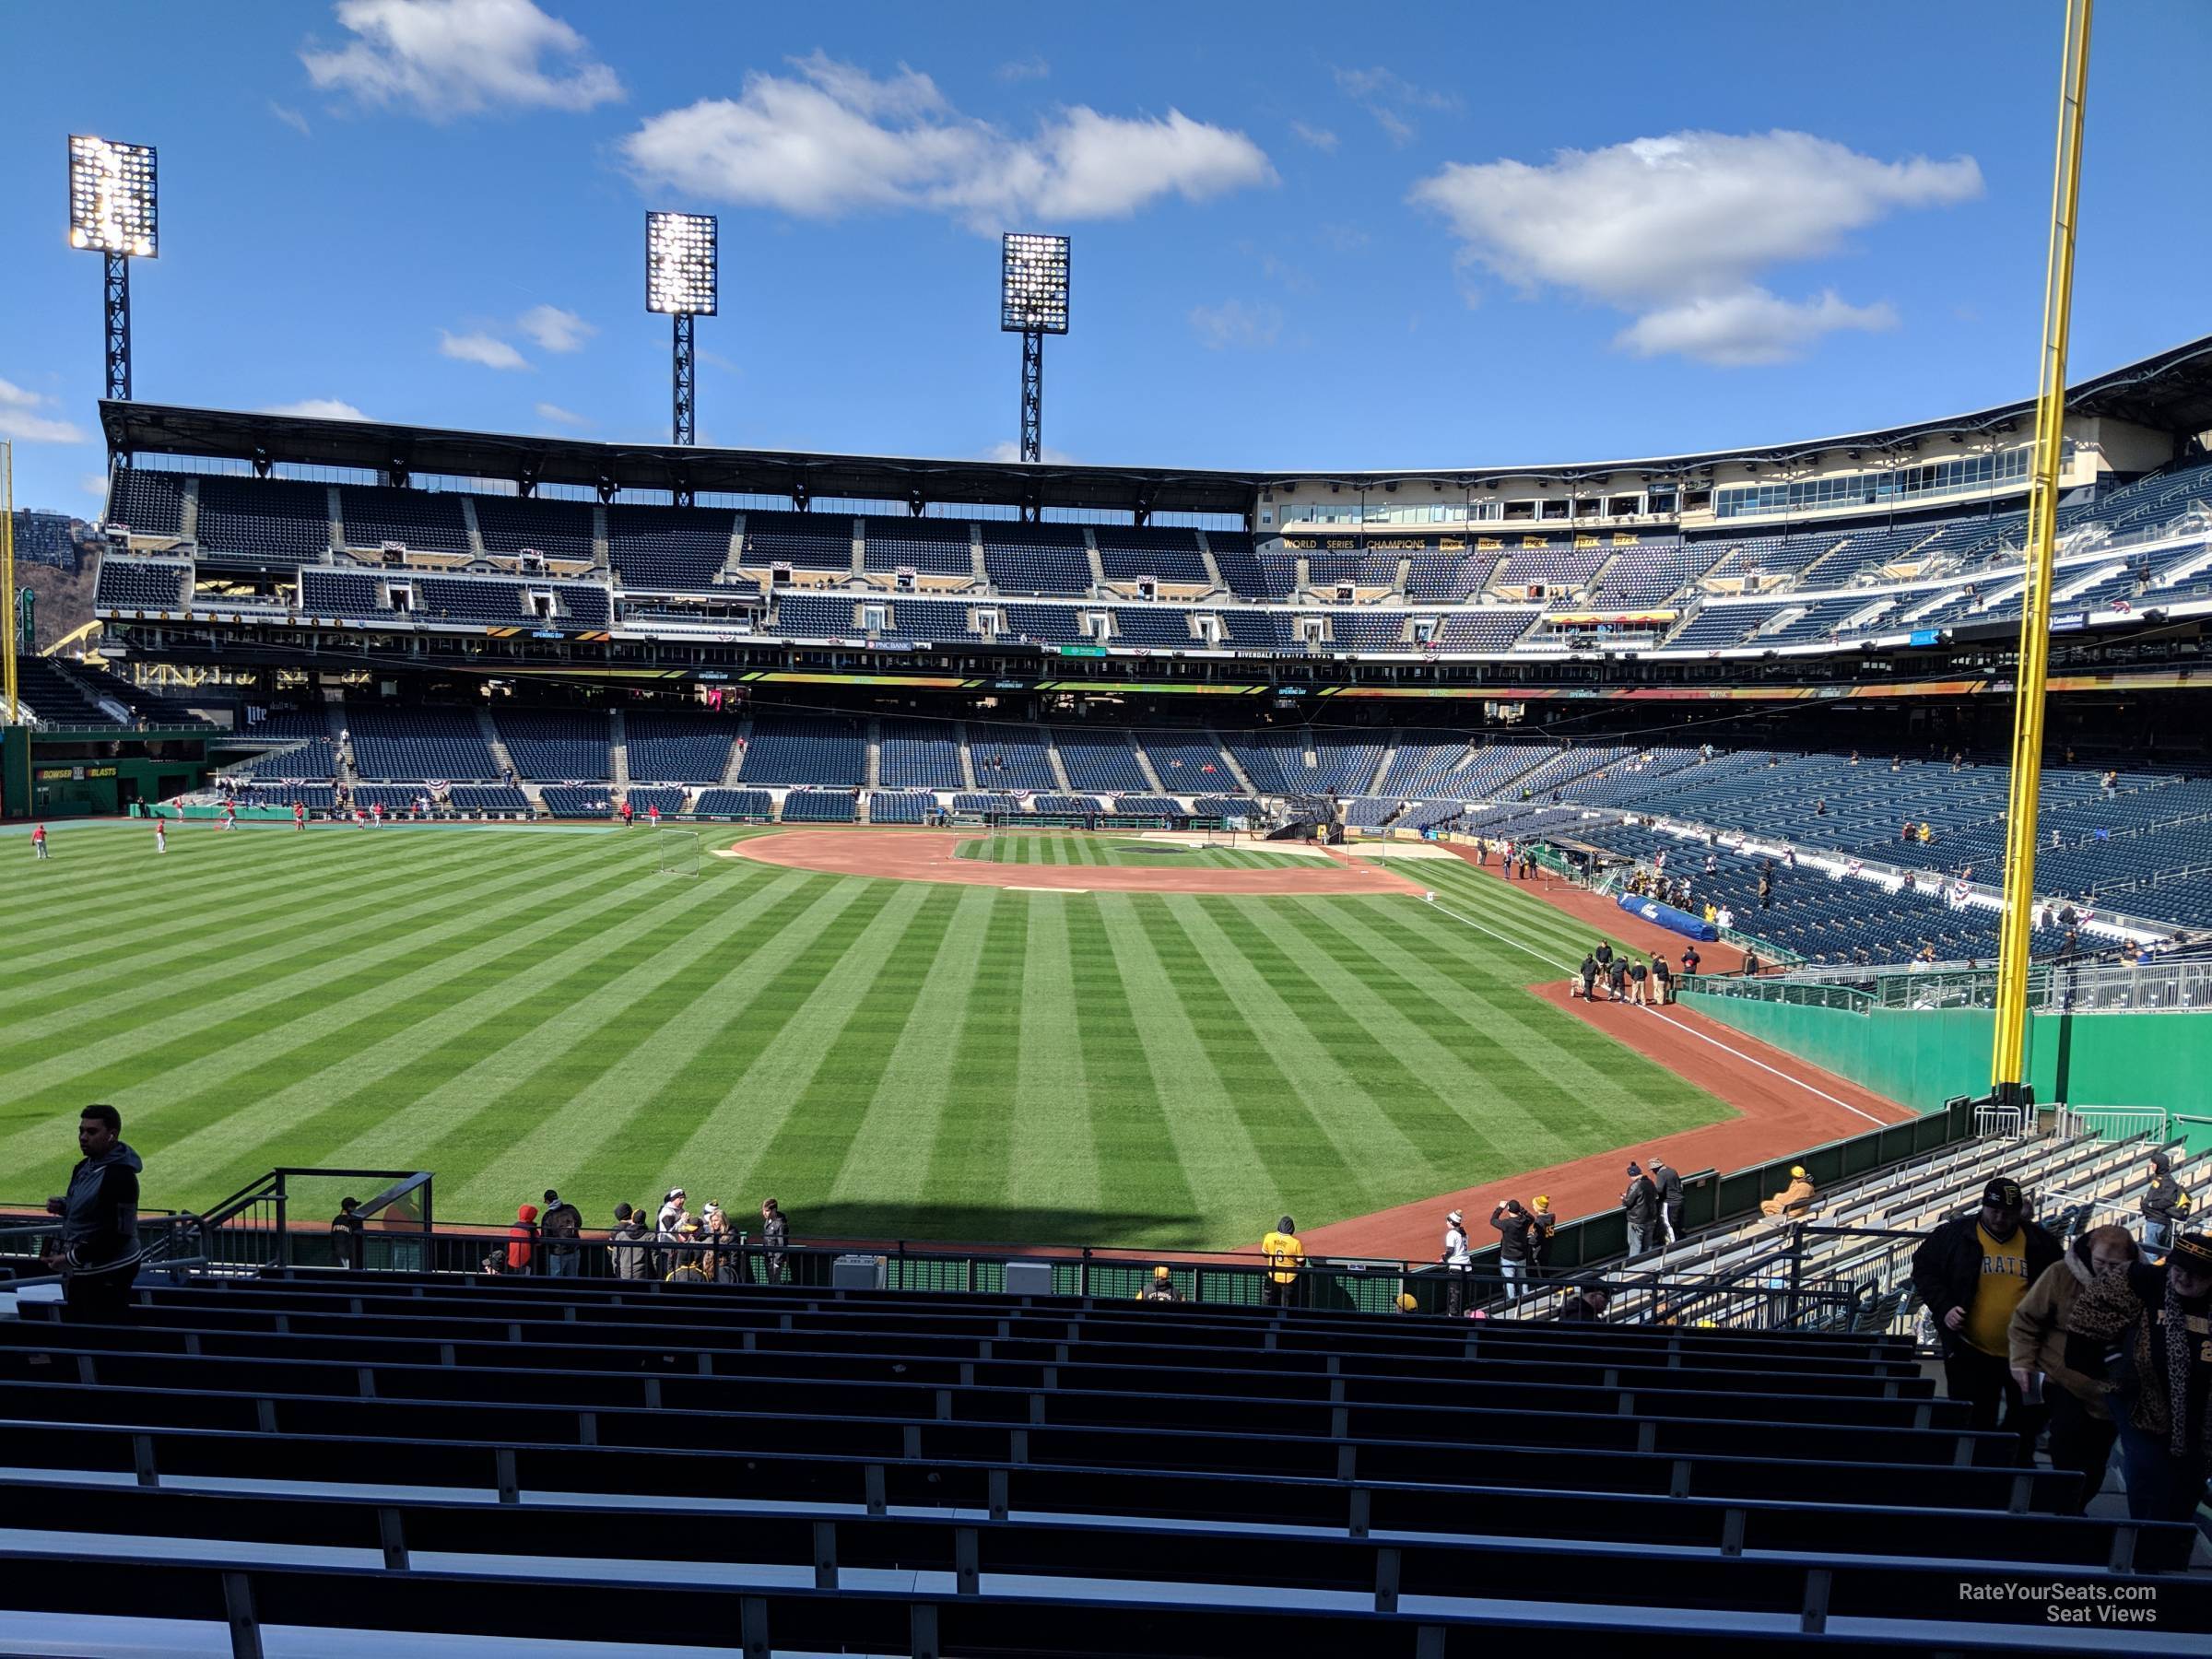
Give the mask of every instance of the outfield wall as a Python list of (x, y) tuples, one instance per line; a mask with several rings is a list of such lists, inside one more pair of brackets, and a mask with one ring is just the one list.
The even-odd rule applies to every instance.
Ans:
[[(1685, 992), (1680, 1000), (1695, 1010), (1922, 1112), (1935, 1111), (1947, 1098), (1988, 1092), (1994, 1013), (1984, 1009), (1921, 1010), (1874, 1008), (1864, 1011)], [(2194, 1113), (2205, 1109), (2205, 1078), (2212, 1076), (2212, 1013), (2037, 1013), (2030, 1015), (2028, 1078), (2039, 1101), (2097, 1105), (2141, 1105)]]

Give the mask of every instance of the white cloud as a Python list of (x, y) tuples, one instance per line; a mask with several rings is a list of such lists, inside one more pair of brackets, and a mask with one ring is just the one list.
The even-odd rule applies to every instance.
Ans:
[[(1019, 443), (1011, 440), (997, 441), (977, 458), (994, 464), (1018, 464), (1021, 460)], [(1078, 464), (1073, 454), (1047, 446), (1041, 446), (1040, 465), (1064, 465)]]
[(272, 100), (268, 104), (269, 112), (273, 117), (304, 135), (312, 135), (310, 124), (301, 112), (295, 108), (282, 104)]
[(535, 413), (542, 418), (560, 425), (576, 428), (587, 427), (591, 424), (589, 418), (549, 402), (541, 401), (535, 405)]
[(1387, 69), (1379, 68), (1338, 68), (1333, 73), (1338, 88), (1366, 110), (1394, 144), (1401, 148), (1417, 135), (1408, 112), (1453, 111), (1461, 106), (1457, 96), (1419, 87)]
[(1254, 304), (1232, 298), (1218, 306), (1197, 306), (1189, 312), (1188, 322), (1203, 345), (1211, 351), (1229, 348), (1261, 349), (1274, 345), (1280, 334), (1284, 319), (1280, 308), (1265, 302)]
[(0, 438), (29, 443), (71, 444), (86, 441), (86, 433), (73, 423), (37, 412), (55, 401), (0, 378)]
[(481, 332), (457, 335), (444, 329), (440, 329), (440, 353), (446, 357), (501, 371), (526, 370), (529, 366), (527, 360), (511, 344)]
[(1780, 300), (1755, 280), (1770, 267), (1831, 254), (1846, 236), (1900, 209), (1949, 206), (1981, 194), (1983, 176), (1971, 157), (1886, 162), (1805, 133), (1778, 131), (1739, 135), (1694, 131), (1634, 140), (1596, 151), (1561, 150), (1541, 166), (1509, 160), (1449, 166), (1416, 185), (1410, 199), (1442, 213), (1468, 259), (1525, 292), (1558, 287), (1637, 315), (1617, 343), (1644, 355), (1673, 351), (1722, 364), (1773, 362), (1797, 354), (1828, 331), (1894, 326), (1896, 315), (1887, 305), (1853, 306), (1830, 293), (1799, 303)]
[(1841, 330), (1883, 331), (1899, 325), (1896, 311), (1884, 301), (1865, 306), (1850, 306), (1830, 290), (1800, 303), (1783, 300), (1759, 287), (1749, 287), (1647, 312), (1617, 336), (1617, 343), (1642, 358), (1673, 353), (1727, 367), (1764, 365), (1794, 359), (1827, 333)]
[(1324, 153), (1334, 153), (1338, 147), (1339, 137), (1334, 130), (1312, 125), (1301, 120), (1293, 120), (1290, 124), (1290, 130), (1295, 136), (1307, 145)]
[(546, 350), (558, 353), (572, 352), (581, 349), (584, 342), (598, 331), (578, 314), (549, 304), (541, 304), (525, 312), (517, 320), (518, 326)]
[(80, 477), (79, 485), (84, 493), (104, 500), (109, 492), (109, 476), (104, 473), (86, 473)]
[(928, 76), (905, 67), (883, 80), (818, 53), (794, 63), (794, 77), (749, 73), (740, 98), (705, 100), (648, 118), (622, 145), (639, 182), (700, 198), (765, 207), (805, 218), (833, 219), (856, 212), (912, 209), (947, 213), (982, 232), (1019, 223), (1123, 218), (1171, 193), (1194, 203), (1277, 179), (1265, 154), (1242, 134), (1194, 120), (1171, 109), (1164, 118), (1108, 116), (1080, 105), (1061, 111), (1025, 139), (954, 111)]
[(267, 407), (264, 412), (271, 415), (340, 420), (365, 421), (371, 418), (355, 406), (342, 400), (332, 398), (309, 398)]
[(998, 80), (1010, 83), (1047, 78), (1051, 73), (1051, 64), (1040, 53), (1032, 53), (1027, 57), (1000, 64), (994, 73)]
[(336, 20), (357, 39), (334, 51), (305, 49), (300, 54), (313, 84), (320, 90), (350, 92), (368, 103), (409, 105), (434, 122), (503, 106), (582, 111), (621, 99), (624, 91), (613, 69), (593, 57), (588, 41), (568, 24), (543, 12), (529, 0), (337, 0)]

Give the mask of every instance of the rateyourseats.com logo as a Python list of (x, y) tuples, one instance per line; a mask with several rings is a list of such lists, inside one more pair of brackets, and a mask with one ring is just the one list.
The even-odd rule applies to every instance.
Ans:
[(1959, 1598), (1964, 1602), (2041, 1605), (2045, 1623), (2058, 1625), (2150, 1626), (2158, 1623), (2158, 1586), (2143, 1584), (2068, 1583), (2041, 1581), (1998, 1581), (1959, 1583)]

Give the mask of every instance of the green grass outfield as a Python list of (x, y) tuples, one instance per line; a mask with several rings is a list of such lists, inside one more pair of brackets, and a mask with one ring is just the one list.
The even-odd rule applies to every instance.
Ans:
[[(706, 856), (697, 879), (655, 874), (653, 838), (643, 831), (266, 828), (225, 834), (195, 823), (159, 858), (145, 827), (58, 827), (53, 862), (34, 865), (25, 838), (0, 836), (8, 947), (0, 972), (0, 1199), (40, 1201), (66, 1177), (81, 1104), (113, 1100), (147, 1163), (148, 1206), (203, 1206), (276, 1164), (436, 1171), (441, 1218), (494, 1220), (556, 1184), (599, 1225), (617, 1200), (645, 1201), (677, 1182), (742, 1212), (774, 1193), (802, 1235), (1246, 1247), (1285, 1209), (1308, 1227), (1725, 1117), (1720, 1102), (1522, 989), (1555, 971), (1412, 896), (1260, 898), (1040, 893), (817, 874)], [(1577, 960), (1590, 935), (1538, 901), (1441, 861), (1418, 870), (1443, 901), (1559, 961)]]
[(1147, 843), (1127, 832), (1065, 833), (1018, 831), (999, 836), (981, 836), (957, 843), (957, 856), (1003, 864), (1025, 865), (1232, 869), (1290, 868), (1324, 869), (1330, 867), (1324, 859), (1312, 855), (1253, 848), (1165, 842)]

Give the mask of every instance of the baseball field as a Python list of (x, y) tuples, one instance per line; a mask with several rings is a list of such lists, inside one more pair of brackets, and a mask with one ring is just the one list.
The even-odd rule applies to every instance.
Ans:
[[(1722, 1100), (1529, 987), (1581, 956), (1590, 927), (1454, 861), (1398, 864), (1393, 876), (1269, 852), (1150, 853), (1128, 837), (1056, 837), (982, 858), (944, 848), (945, 879), (900, 879), (760, 863), (789, 838), (704, 828), (694, 876), (662, 874), (654, 831), (586, 829), (256, 827), (226, 833), (195, 822), (158, 855), (144, 826), (58, 827), (45, 864), (18, 838), (3, 841), (8, 938), (0, 977), (0, 1198), (38, 1200), (65, 1179), (80, 1105), (112, 1100), (147, 1160), (149, 1206), (204, 1206), (275, 1165), (434, 1170), (441, 1218), (493, 1221), (557, 1185), (597, 1225), (618, 1199), (642, 1203), (677, 1182), (741, 1214), (775, 1194), (802, 1235), (1245, 1248), (1286, 1210), (1309, 1229), (1729, 1117)], [(1253, 891), (1112, 890), (1092, 880), (1180, 881), (1162, 863)], [(841, 847), (922, 846), (894, 831), (811, 831)]]

